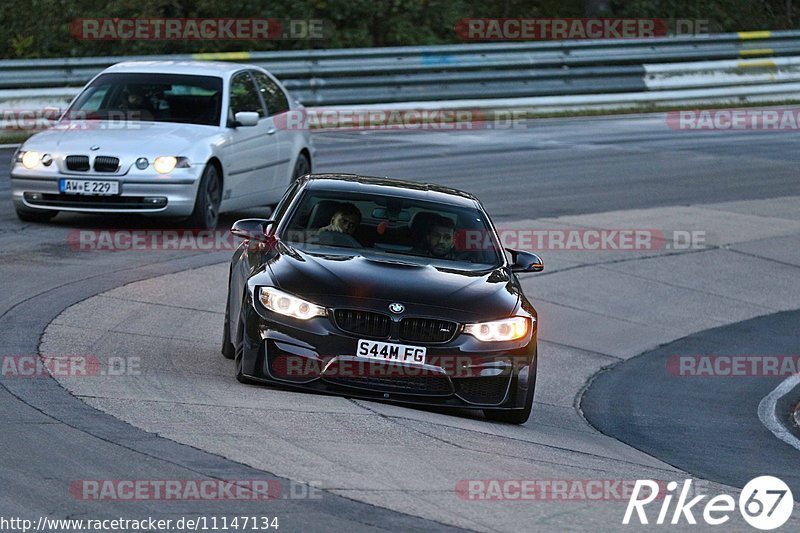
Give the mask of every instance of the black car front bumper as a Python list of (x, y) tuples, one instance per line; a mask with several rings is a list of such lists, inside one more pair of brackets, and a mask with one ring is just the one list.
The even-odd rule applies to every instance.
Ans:
[[(516, 341), (485, 343), (459, 331), (446, 343), (414, 343), (391, 337), (377, 339), (350, 333), (339, 328), (331, 311), (328, 316), (301, 320), (277, 314), (261, 307), (256, 309), (248, 297), (243, 309), (242, 348), (242, 371), (245, 377), (255, 381), (350, 397), (418, 405), (481, 409), (523, 409), (530, 390), (535, 386), (537, 350), (535, 320), (525, 338)], [(359, 339), (426, 346), (426, 365), (379, 361), (356, 356)]]

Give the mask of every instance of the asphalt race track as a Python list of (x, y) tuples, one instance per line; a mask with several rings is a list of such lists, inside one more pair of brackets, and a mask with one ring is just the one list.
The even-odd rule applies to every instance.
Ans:
[[(781, 477), (795, 494), (800, 493), (800, 472), (787, 466), (797, 459), (798, 450), (773, 437), (753, 413), (757, 411), (759, 401), (780, 383), (781, 378), (750, 377), (744, 376), (722, 379), (712, 376), (685, 377), (666, 372), (670, 358), (678, 354), (797, 354), (800, 350), (800, 338), (797, 333), (800, 322), (800, 312), (784, 312), (713, 329), (689, 336), (632, 359), (598, 376), (584, 397), (581, 406), (590, 423), (605, 433), (702, 477), (735, 486), (743, 486), (756, 472)], [(627, 421), (647, 418), (647, 426), (633, 426)], [(715, 421), (714, 431), (707, 431), (705, 425), (710, 417)], [(720, 455), (729, 456), (723, 461), (719, 460)], [(684, 446), (688, 439), (694, 446)]]
[[(233, 363), (218, 355), (229, 251), (82, 251), (69, 244), (80, 229), (164, 229), (164, 221), (61, 214), (48, 224), (22, 224), (16, 219), (9, 198), (7, 169), (11, 151), (0, 149), (0, 273), (0, 332), (4, 356), (91, 356), (107, 371), (115, 360), (136, 361), (138, 372), (27, 378), (5, 372), (0, 375), (1, 515), (31, 518), (180, 517), (254, 515), (279, 518), (282, 531), (446, 530), (450, 528), (485, 531), (620, 529), (627, 499), (618, 497), (507, 501), (470, 499), (456, 489), (469, 480), (693, 480), (707, 492), (735, 494), (749, 478), (768, 473), (784, 478), (800, 501), (799, 451), (778, 440), (758, 422), (757, 405), (782, 380), (773, 378), (679, 378), (668, 374), (663, 358), (678, 354), (798, 354), (796, 326), (800, 297), (800, 186), (796, 140), (787, 132), (675, 131), (658, 115), (530, 121), (513, 129), (452, 132), (317, 133), (317, 171), (343, 171), (430, 181), (469, 190), (480, 197), (497, 224), (510, 231), (535, 229), (642, 228), (658, 230), (665, 238), (650, 250), (541, 250), (546, 272), (526, 275), (522, 282), (541, 315), (539, 376), (532, 419), (522, 427), (488, 422), (478, 415), (409, 409), (390, 405), (241, 385), (233, 379)], [(87, 499), (69, 489), (82, 480), (271, 480), (282, 488), (281, 497), (268, 501), (186, 501)], [(686, 248), (676, 238), (691, 231), (703, 233), (702, 245)], [(262, 212), (252, 210), (225, 216), (221, 225)], [(725, 529), (751, 530), (736, 514)], [(800, 510), (797, 506), (787, 528), (798, 529)]]

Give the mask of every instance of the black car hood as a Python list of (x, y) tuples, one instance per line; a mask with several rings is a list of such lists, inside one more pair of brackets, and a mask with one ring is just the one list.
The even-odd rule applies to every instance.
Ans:
[(520, 293), (506, 268), (477, 272), (457, 270), (424, 264), (358, 255), (323, 255), (309, 253), (290, 248), (287, 253), (277, 253), (268, 263), (275, 285), (283, 290), (328, 307), (352, 306), (373, 308), (382, 312), (388, 312), (388, 303), (397, 302), (406, 306), (406, 313), (435, 314), (437, 309), (446, 309), (448, 316), (461, 320), (486, 320), (508, 316), (516, 309)]

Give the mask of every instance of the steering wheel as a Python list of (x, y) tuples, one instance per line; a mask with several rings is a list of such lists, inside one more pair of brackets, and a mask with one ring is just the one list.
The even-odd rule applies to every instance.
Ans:
[(362, 244), (352, 236), (348, 234), (334, 231), (324, 230), (326, 231), (320, 231), (318, 235), (318, 243), (324, 245), (329, 245), (356, 248), (361, 248)]

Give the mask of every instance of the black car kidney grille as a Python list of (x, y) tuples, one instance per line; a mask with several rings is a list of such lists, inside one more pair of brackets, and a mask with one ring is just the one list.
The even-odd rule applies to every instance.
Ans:
[(342, 309), (337, 309), (334, 313), (336, 324), (342, 330), (353, 334), (380, 338), (384, 338), (389, 336), (391, 325), (391, 320), (389, 316), (383, 314), (360, 310)]
[(446, 342), (452, 339), (456, 333), (458, 328), (458, 324), (454, 322), (435, 319), (423, 318), (404, 318), (400, 324), (400, 338), (406, 341), (430, 343), (435, 343)]
[(84, 172), (90, 170), (89, 157), (87, 156), (75, 155), (71, 155), (66, 157), (66, 166), (68, 170), (75, 171), (80, 171)]
[(111, 173), (116, 172), (119, 168), (120, 161), (117, 157), (101, 156), (97, 156), (94, 161), (94, 170), (97, 172)]

